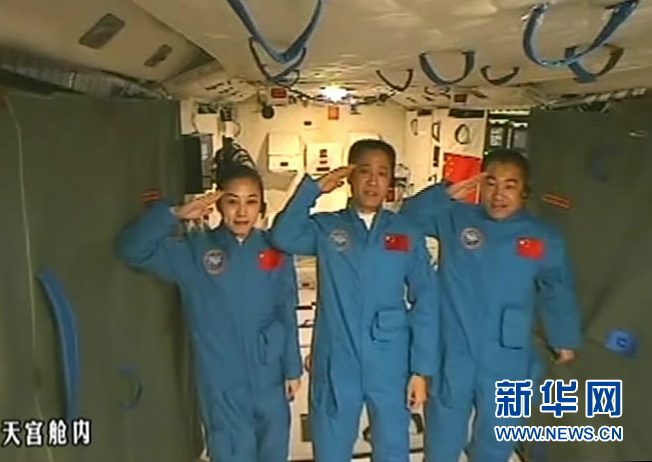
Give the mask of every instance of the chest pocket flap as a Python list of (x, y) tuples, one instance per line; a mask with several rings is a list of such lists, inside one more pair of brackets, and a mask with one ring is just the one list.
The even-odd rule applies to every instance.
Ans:
[(372, 327), (372, 336), (374, 340), (383, 341), (389, 341), (408, 332), (409, 323), (407, 312), (403, 309), (390, 309), (377, 312)]

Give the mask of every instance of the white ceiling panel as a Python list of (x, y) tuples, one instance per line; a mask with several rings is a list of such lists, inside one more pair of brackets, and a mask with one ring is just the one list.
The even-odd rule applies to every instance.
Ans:
[[(472, 50), (476, 52), (476, 68), (460, 85), (476, 87), (496, 95), (513, 94), (517, 100), (521, 92), (513, 88), (509, 91), (492, 88), (478, 72), (483, 65), (491, 66), (491, 76), (501, 76), (517, 65), (522, 71), (510, 84), (514, 86), (527, 83), (552, 84), (552, 88), (565, 88), (560, 81), (576, 88), (572, 73), (565, 68), (552, 70), (536, 65), (525, 56), (522, 43), (526, 17), (537, 3), (524, 0), (448, 0), (434, 2), (430, 0), (326, 0), (322, 17), (308, 47), (307, 58), (301, 68), (302, 81), (321, 84), (338, 83), (359, 87), (360, 91), (373, 92), (381, 82), (374, 73), (379, 70), (403, 84), (405, 70), (412, 67), (415, 71), (413, 86), (400, 100), (411, 94), (420, 98), (426, 85), (432, 85), (419, 68), (418, 54), (426, 52), (440, 75), (450, 79), (460, 76), (464, 65), (461, 51)], [(253, 60), (248, 45), (249, 33), (225, 0), (132, 0), (161, 21), (178, 31), (216, 57), (230, 76), (248, 81), (264, 80)], [(537, 44), (541, 57), (560, 59), (566, 46), (589, 44), (603, 27), (611, 12), (603, 8), (614, 2), (581, 0), (554, 0), (540, 27)], [(279, 48), (287, 47), (304, 28), (311, 17), (315, 2), (306, 0), (242, 0), (262, 33), (270, 43)], [(652, 4), (642, 1), (635, 12), (614, 35), (612, 42), (626, 49), (624, 56), (612, 73), (589, 87), (596, 89), (603, 80), (610, 88), (621, 74), (629, 83), (638, 69), (641, 76), (647, 76), (652, 45), (649, 40), (652, 21)], [(609, 54), (603, 49), (582, 61), (588, 69), (599, 70)], [(271, 72), (283, 69), (261, 53)]]
[[(164, 80), (174, 75), (189, 64), (200, 51), (194, 44), (128, 0), (1, 0), (0, 5), (0, 45), (33, 54), (91, 68), (105, 70), (143, 80)], [(102, 48), (94, 49), (81, 45), (78, 40), (106, 14), (111, 14), (125, 22), (124, 27)], [(143, 64), (161, 45), (168, 45), (172, 50), (168, 57), (154, 68)]]
[[(354, 91), (359, 98), (390, 92), (396, 101), (411, 107), (450, 104), (452, 93), (469, 93), (467, 105), (484, 106), (533, 103), (528, 88), (535, 86), (537, 91), (554, 94), (562, 92), (583, 94), (639, 86), (652, 87), (652, 45), (650, 31), (652, 24), (652, 2), (641, 0), (633, 14), (611, 38), (609, 42), (625, 49), (622, 59), (610, 73), (589, 84), (579, 84), (568, 68), (546, 69), (526, 58), (522, 43), (527, 18), (537, 2), (529, 0), (324, 0), (323, 13), (307, 46), (307, 57), (300, 69), (301, 77), (296, 89), (312, 94), (326, 84), (340, 84)], [(3, 0), (0, 6), (0, 44), (93, 68), (107, 70), (139, 79), (162, 81), (175, 96), (237, 102), (251, 97), (264, 78), (255, 63), (249, 48), (249, 33), (226, 0)], [(552, 0), (536, 37), (536, 48), (543, 59), (560, 59), (569, 45), (585, 46), (592, 42), (612, 13), (604, 8), (614, 3), (607, 0)], [(242, 0), (266, 41), (280, 49), (287, 47), (304, 30), (315, 8), (316, 0)], [(79, 38), (108, 12), (125, 21), (125, 27), (103, 48), (96, 50), (80, 45)], [(436, 96), (442, 91), (421, 72), (418, 54), (426, 53), (438, 74), (448, 80), (461, 76), (464, 69), (464, 51), (475, 51), (475, 69), (445, 95)], [(598, 72), (610, 58), (610, 50), (604, 47), (581, 60), (581, 64), (589, 71)], [(489, 75), (494, 78), (509, 74), (515, 66), (521, 70), (507, 86), (496, 87), (486, 81), (479, 70), (490, 65)], [(156, 67), (146, 67), (143, 62), (163, 43), (173, 48), (170, 56)], [(396, 95), (376, 74), (378, 70), (398, 86), (406, 82), (406, 69), (414, 69), (414, 76), (410, 88)], [(217, 60), (181, 75), (201, 53), (200, 48)], [(261, 58), (272, 75), (285, 67), (275, 63), (259, 48)]]

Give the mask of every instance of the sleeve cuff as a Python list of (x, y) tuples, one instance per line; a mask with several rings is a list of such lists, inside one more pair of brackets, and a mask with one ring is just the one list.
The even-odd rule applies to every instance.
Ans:
[(426, 365), (423, 361), (419, 362), (414, 360), (411, 365), (410, 371), (412, 375), (417, 375), (425, 377), (431, 377), (435, 375), (435, 369), (434, 365), (429, 365), (431, 364)]
[(295, 380), (301, 378), (303, 372), (301, 366), (298, 367), (294, 367), (285, 371), (285, 380)]
[(294, 195), (290, 200), (288, 207), (295, 211), (300, 210), (312, 208), (321, 194), (321, 190), (319, 184), (307, 174), (305, 174), (298, 187)]

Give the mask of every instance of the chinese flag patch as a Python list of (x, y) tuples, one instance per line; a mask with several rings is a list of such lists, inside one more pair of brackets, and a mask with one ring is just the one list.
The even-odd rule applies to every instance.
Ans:
[(543, 258), (545, 250), (545, 245), (543, 241), (538, 239), (523, 238), (519, 238), (517, 242), (517, 254), (522, 257), (527, 258), (538, 260)]
[(272, 271), (277, 269), (281, 266), (283, 259), (282, 254), (278, 251), (274, 249), (268, 249), (260, 253), (259, 258), (259, 268), (264, 271)]
[(385, 249), (390, 251), (394, 251), (407, 252), (410, 250), (410, 240), (409, 236), (405, 235), (386, 235), (385, 240)]

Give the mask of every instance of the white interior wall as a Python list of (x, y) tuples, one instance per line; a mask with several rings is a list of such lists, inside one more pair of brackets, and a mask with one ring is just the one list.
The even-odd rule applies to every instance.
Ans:
[(434, 124), (447, 118), (448, 111), (444, 109), (437, 109), (426, 115), (420, 115), (415, 111), (406, 111), (404, 124), (405, 138), (405, 150), (404, 163), (410, 168), (411, 176), (410, 181), (411, 187), (407, 194), (413, 194), (418, 192), (428, 185), (440, 179), (442, 170), (441, 159), (439, 159), (438, 167), (434, 167), (434, 147), (442, 145), (433, 135)]
[[(267, 225), (282, 208), (305, 173), (305, 159), (300, 159), (298, 172), (271, 172), (268, 167), (269, 134), (292, 134), (299, 137), (302, 154), (309, 143), (338, 143), (342, 151), (340, 165), (346, 164), (346, 155), (351, 142), (351, 135), (367, 134), (376, 135), (393, 145), (397, 152), (397, 162), (407, 167), (409, 172), (407, 195), (411, 195), (442, 178), (444, 174), (444, 156), (447, 151), (481, 158), (484, 147), (483, 142), (470, 153), (465, 146), (457, 146), (453, 137), (454, 129), (465, 120), (448, 117), (448, 109), (436, 109), (425, 115), (420, 115), (415, 111), (406, 111), (403, 107), (390, 103), (380, 106), (361, 106), (358, 114), (354, 115), (345, 107), (340, 108), (338, 120), (328, 120), (328, 107), (321, 105), (309, 105), (305, 107), (301, 104), (274, 107), (275, 115), (270, 119), (263, 119), (259, 105), (255, 103), (237, 105), (234, 115), (237, 125), (235, 132), (236, 141), (249, 152), (256, 162), (266, 187), (266, 199), (268, 204)], [(224, 128), (217, 114), (195, 114), (196, 106), (190, 101), (183, 101), (181, 105), (181, 129), (183, 134), (197, 132), (213, 135), (214, 150), (220, 147)], [(337, 210), (345, 206), (348, 195), (347, 185), (319, 199), (314, 210), (321, 211)], [(478, 131), (474, 129), (474, 138), (485, 139), (484, 129)], [(439, 156), (435, 163), (435, 147), (439, 147)]]
[[(303, 147), (309, 143), (338, 143), (342, 149), (342, 166), (346, 161), (346, 155), (350, 142), (350, 134), (362, 133), (377, 134), (384, 140), (393, 145), (397, 152), (399, 162), (402, 162), (405, 143), (404, 118), (405, 111), (402, 107), (392, 104), (359, 107), (359, 115), (353, 115), (346, 107), (340, 107), (339, 120), (328, 120), (328, 107), (320, 105), (309, 105), (305, 107), (300, 104), (275, 107), (275, 116), (271, 119), (264, 119), (257, 104), (238, 105), (236, 117), (241, 130), (237, 137), (237, 142), (249, 151), (256, 161), (266, 185), (266, 199), (268, 203), (268, 222), (282, 208), (306, 171), (301, 167), (297, 173), (272, 173), (267, 168), (268, 154), (267, 156), (268, 133), (290, 133), (299, 135)], [(345, 186), (318, 200), (316, 210), (336, 210), (345, 206), (348, 195), (347, 187)]]
[(219, 114), (196, 114), (196, 104), (191, 100), (183, 100), (180, 105), (180, 126), (182, 134), (190, 134), (194, 133), (209, 134), (213, 135), (213, 146), (216, 150), (220, 145), (220, 134)]

